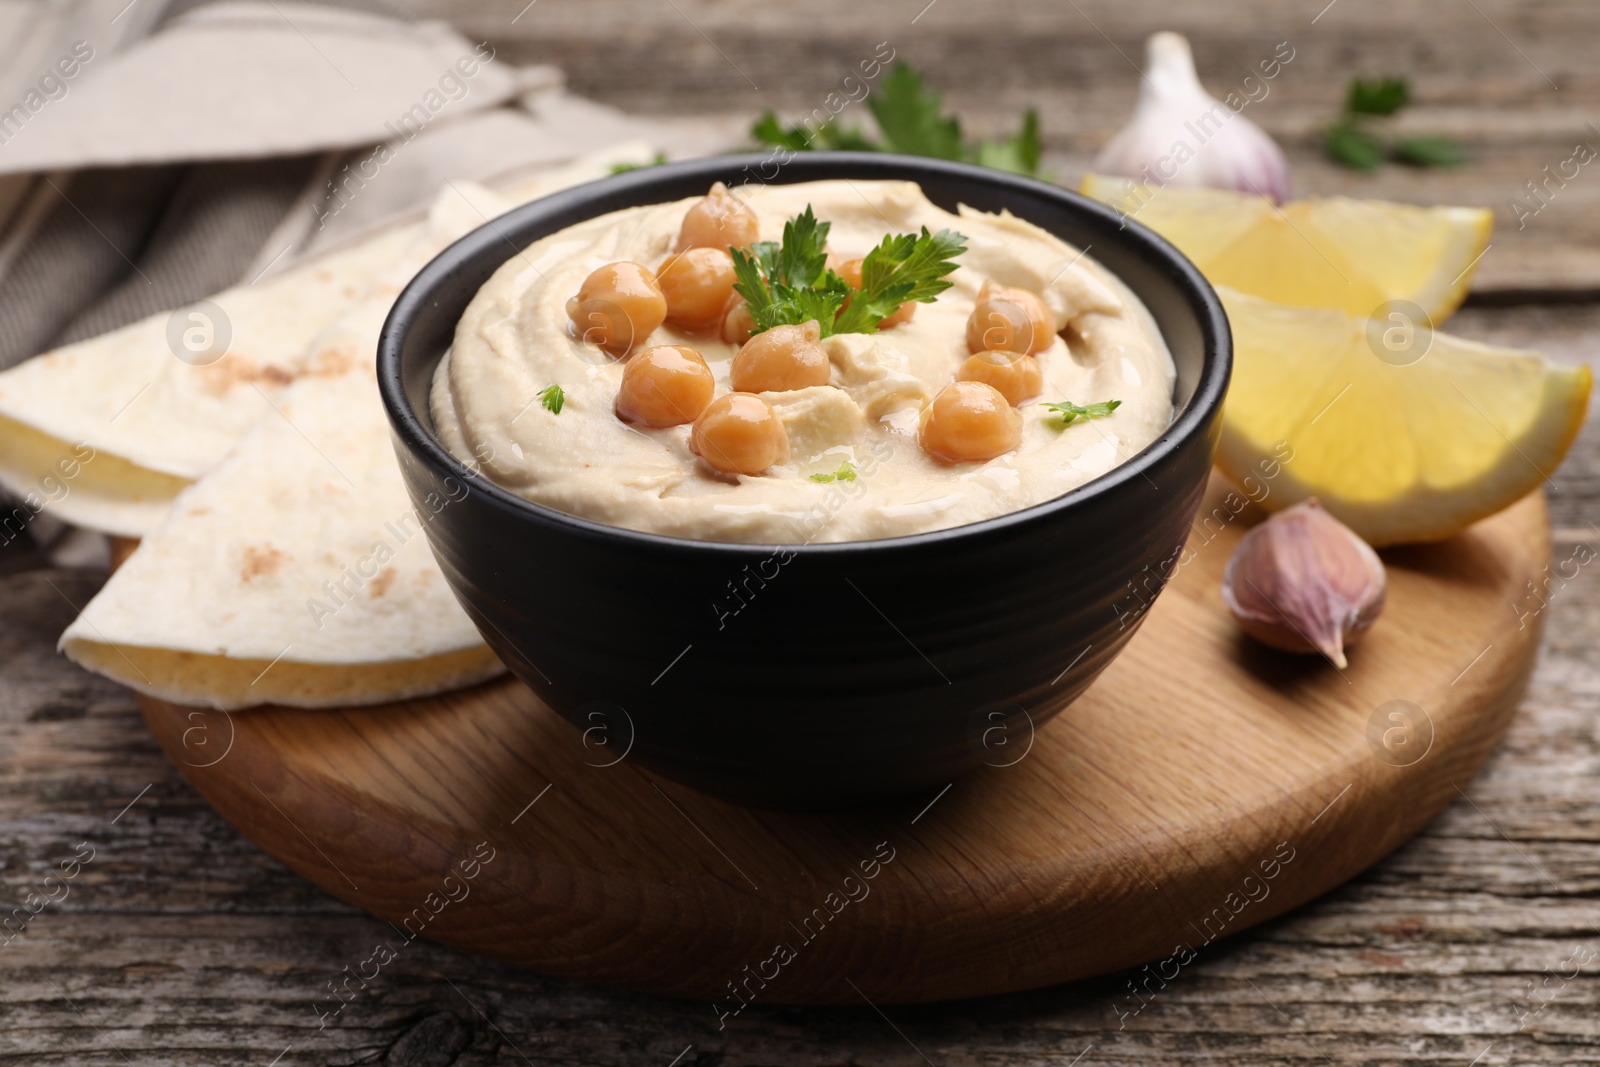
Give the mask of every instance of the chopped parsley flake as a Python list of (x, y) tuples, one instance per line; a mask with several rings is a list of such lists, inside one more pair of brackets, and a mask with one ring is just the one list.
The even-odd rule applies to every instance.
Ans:
[(857, 473), (853, 464), (846, 459), (834, 473), (820, 473), (810, 475), (810, 480), (818, 483), (847, 482), (854, 482), (857, 478)]
[(1059, 417), (1061, 426), (1064, 427), (1080, 420), (1108, 416), (1123, 403), (1119, 400), (1108, 401), (1082, 406), (1069, 402), (1050, 403), (1045, 405), (1054, 415)]

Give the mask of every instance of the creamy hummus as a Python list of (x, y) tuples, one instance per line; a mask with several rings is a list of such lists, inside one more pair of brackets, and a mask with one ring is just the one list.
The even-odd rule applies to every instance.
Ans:
[[(690, 200), (623, 210), (582, 223), (541, 240), (507, 262), (480, 290), (458, 324), (452, 350), (441, 363), (432, 390), (432, 414), (446, 448), (489, 479), (530, 501), (604, 524), (699, 540), (786, 544), (877, 539), (958, 526), (1041, 504), (1105, 473), (1149, 445), (1171, 420), (1174, 364), (1148, 312), (1126, 286), (1084, 253), (1014, 215), (940, 210), (910, 182), (824, 181), (739, 190), (759, 218), (761, 239), (779, 241), (785, 221), (809, 206), (831, 225), (829, 253), (837, 259), (863, 256), (887, 234), (953, 228), (968, 239), (950, 288), (904, 323), (873, 334), (839, 334), (822, 340), (832, 364), (830, 385), (759, 394), (775, 408), (789, 435), (789, 460), (757, 476), (727, 475), (710, 470), (689, 449), (690, 425), (651, 429), (625, 423), (613, 410), (625, 364), (575, 336), (565, 306), (592, 270), (625, 259), (656, 269), (670, 254)], [(917, 436), (922, 412), (968, 357), (965, 325), (986, 280), (1036, 292), (1062, 332), (1037, 356), (1045, 383), (1039, 399), (1020, 405), (1023, 427), (1020, 447), (988, 462), (944, 465), (924, 453)], [(716, 331), (690, 332), (665, 323), (639, 345), (690, 345), (704, 356), (723, 395), (736, 345), (723, 342)], [(1044, 405), (1057, 400), (1084, 405), (1115, 399), (1122, 402), (1111, 415), (1066, 425)], [(550, 385), (560, 385), (566, 398), (558, 415), (536, 399)], [(818, 481), (849, 461), (855, 480)]]

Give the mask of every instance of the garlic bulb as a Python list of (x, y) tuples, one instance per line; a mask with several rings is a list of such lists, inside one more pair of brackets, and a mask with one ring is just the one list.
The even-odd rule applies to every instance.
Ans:
[(1345, 650), (1369, 628), (1381, 612), (1386, 598), (1386, 576), (1381, 560), (1366, 542), (1328, 513), (1313, 498), (1278, 513), (1245, 534), (1225, 569), (1222, 594), (1228, 609), (1247, 632), (1269, 646), (1285, 651), (1323, 654), (1342, 670), (1347, 664)]
[[(1209, 95), (1200, 83), (1187, 39), (1173, 32), (1152, 34), (1147, 43), (1147, 68), (1142, 79), (1139, 100), (1132, 119), (1099, 154), (1092, 165), (1096, 172), (1133, 178), (1156, 186), (1209, 187), (1261, 194), (1281, 203), (1291, 195), (1287, 160), (1274, 141), (1255, 124), (1238, 113), (1253, 97), (1230, 93), (1227, 105)], [(1266, 84), (1251, 74), (1252, 84)]]

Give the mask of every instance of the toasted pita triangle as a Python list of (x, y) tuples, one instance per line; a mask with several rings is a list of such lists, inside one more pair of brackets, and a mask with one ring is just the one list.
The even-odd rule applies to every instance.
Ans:
[[(422, 236), (421, 225), (405, 225), (375, 234), (257, 284), (234, 287), (209, 299), (227, 316), (233, 340), (223, 358), (201, 367), (178, 358), (167, 334), (174, 314), (184, 323), (189, 309), (154, 315), (112, 332), (45, 353), (0, 374), (0, 485), (21, 499), (24, 507), (0, 515), (0, 541), (14, 537), (33, 514), (45, 509), (64, 522), (115, 535), (140, 538), (154, 529), (182, 489), (215, 466), (268, 407), (269, 400), (302, 374), (325, 375), (338, 370), (345, 355), (312, 347), (316, 334), (371, 290), (376, 279)], [(650, 159), (651, 147), (630, 141), (508, 186), (506, 196), (519, 203), (573, 184), (606, 176), (614, 163)]]
[(169, 515), (116, 572), (61, 638), (67, 656), (134, 689), (171, 700), (230, 709), (265, 703), (324, 706), (400, 699), (482, 680), (503, 670), (460, 608), (439, 572), (398, 472), (369, 354), (398, 288), (451, 240), (508, 206), (486, 190), (459, 183), (442, 194), (423, 233), (393, 263), (382, 282), (319, 337), (310, 356), (340, 372), (301, 377), (271, 401), (257, 397), (267, 413), (213, 471), (178, 495)]
[[(168, 341), (169, 319), (185, 312), (159, 313), (109, 333), (43, 354), (0, 374), (0, 484), (21, 498), (31, 511), (46, 509), (64, 521), (109, 533), (138, 537), (155, 527), (181, 488), (213, 467), (268, 408), (268, 400), (302, 372), (327, 373), (330, 368), (304, 365), (311, 340), (371, 288), (374, 278), (419, 237), (420, 227), (413, 225), (380, 234), (256, 285), (235, 287), (210, 299), (227, 318), (232, 338), (225, 355), (203, 366), (178, 359)], [(69, 461), (87, 454), (91, 458), (75, 466)]]
[(303, 375), (277, 397), (263, 418), (215, 469), (179, 495), (167, 517), (116, 572), (61, 638), (62, 651), (78, 663), (143, 693), (182, 703), (232, 709), (267, 703), (317, 707), (389, 702), (471, 684), (504, 671), (451, 593), (426, 541), (425, 523), (453, 502), (443, 498), (414, 509), (403, 484), (377, 389), (373, 359), (380, 327), (399, 289), (445, 244), (519, 202), (606, 173), (608, 159), (561, 167), (507, 199), (466, 182), (450, 183), (435, 204), (424, 232), (364, 298), (318, 338), (306, 363), (344, 367), (340, 374)]

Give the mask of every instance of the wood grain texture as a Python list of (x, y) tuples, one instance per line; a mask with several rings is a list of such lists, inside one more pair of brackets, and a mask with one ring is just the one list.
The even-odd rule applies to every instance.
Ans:
[[(1026, 107), (1039, 109), (1048, 173), (1071, 186), (1132, 111), (1146, 35), (1163, 28), (1189, 36), (1202, 80), (1216, 96), (1235, 90), (1279, 42), (1289, 42), (1295, 56), (1245, 113), (1280, 141), (1291, 159), (1297, 193), (1372, 196), (1419, 203), (1456, 203), (1493, 208), (1497, 234), (1474, 279), (1479, 298), (1557, 294), (1600, 299), (1600, 170), (1591, 164), (1549, 189), (1545, 206), (1520, 221), (1512, 199), (1535, 205), (1525, 186), (1569, 158), (1580, 141), (1600, 152), (1600, 72), (1592, 58), (1600, 33), (1600, 9), (1585, 0), (1414, 0), (1401, 4), (1373, 0), (1297, 3), (1269, 0), (1179, 5), (1159, 0), (926, 0), (767, 2), (760, 0), (539, 0), (344, 0), (349, 5), (405, 17), (450, 17), (467, 35), (494, 43), (501, 61), (557, 64), (577, 92), (631, 112), (712, 121), (736, 144), (765, 108), (795, 119), (814, 111), (882, 41), (924, 72), (972, 132), (995, 137), (1014, 132)], [(1340, 110), (1351, 77), (1407, 76), (1415, 102), (1397, 121), (1395, 133), (1445, 133), (1465, 143), (1473, 163), (1460, 169), (1420, 171), (1394, 165), (1368, 176), (1333, 165), (1321, 153), (1321, 133)], [(838, 121), (861, 125), (866, 108), (850, 104)]]
[[(705, 1002), (653, 997), (549, 978), (419, 939), (336, 1017), (319, 1022), (314, 999), (392, 931), (269, 858), (220, 818), (158, 749), (128, 692), (77, 670), (52, 651), (58, 633), (99, 584), (97, 576), (48, 569), (18, 541), (0, 550), (0, 894), (15, 906), (82, 840), (101, 849), (62, 903), (50, 905), (0, 952), (0, 1063), (113, 1067), (147, 1065), (385, 1064), (694, 1065), (847, 1064), (1013, 1067), (1142, 1063), (1225, 1065), (1600, 1065), (1600, 968), (1589, 962), (1575, 981), (1551, 976), (1578, 952), (1600, 952), (1600, 573), (1591, 565), (1549, 602), (1539, 666), (1503, 741), (1462, 796), (1401, 850), (1335, 892), (1210, 949), (1133, 1019), (1118, 1018), (1132, 972), (1020, 994), (917, 1007), (751, 1008), (720, 1031)], [(1301, 190), (1494, 205), (1499, 234), (1477, 277), (1479, 299), (1548, 288), (1564, 299), (1595, 297), (1600, 185), (1586, 172), (1519, 235), (1503, 202), (1585, 131), (1595, 93), (1574, 79), (1594, 78), (1592, 4), (1475, 0), (1511, 41), (1459, 0), (1338, 0), (1309, 41), (1259, 115), (1287, 143)], [(671, 6), (651, 0), (577, 4), (542, 0), (513, 24), (525, 0), (453, 0), (449, 11), (516, 55), (560, 63), (575, 86), (635, 111), (722, 116), (735, 133), (764, 105), (799, 113), (813, 107), (862, 44), (894, 36), (980, 131), (1003, 131), (1029, 102), (1041, 105), (1052, 170), (1072, 181), (1133, 99), (1126, 64), (1071, 6), (1048, 0), (979, 5), (943, 0), (912, 27), (926, 0), (879, 5), (674, 2), (763, 85), (753, 93)], [(1467, 136), (1479, 164), (1447, 174), (1391, 170), (1372, 180), (1322, 163), (1309, 137), (1353, 74), (1409, 73), (1421, 99), (1413, 124)], [(1305, 24), (1322, 7), (1240, 0), (1189, 8), (1145, 0), (1078, 0), (1077, 6), (1133, 57), (1144, 32), (1171, 24), (1192, 34), (1203, 77), (1216, 88), (1294, 18)], [(1600, 306), (1468, 306), (1447, 328), (1600, 366)], [(1557, 561), (1600, 547), (1600, 410), (1549, 489)], [(732, 53), (724, 30), (772, 11), (769, 36), (742, 38), (758, 52)], [(437, 0), (373, 4), (400, 14), (441, 15)], [(1522, 61), (1512, 42), (1558, 80), (1556, 92)]]
[[(820, 816), (771, 813), (723, 803), (649, 776), (626, 761), (627, 723), (601, 723), (580, 736), (513, 680), (407, 704), (335, 712), (266, 708), (228, 715), (142, 700), (153, 734), (198, 790), (250, 838), (322, 887), (396, 925), (393, 953), (418, 934), (557, 975), (715, 1001), (734, 1015), (743, 1003), (911, 1003), (1027, 989), (1168, 958), (1144, 993), (1160, 988), (1211, 941), (1267, 919), (1344, 881), (1402, 843), (1455, 797), (1500, 735), (1531, 668), (1540, 615), (1505, 610), (1546, 565), (1550, 530), (1539, 493), (1444, 545), (1390, 552), (1386, 615), (1343, 672), (1317, 659), (1268, 654), (1238, 634), (1217, 592), (1224, 563), (1254, 518), (1217, 478), (1179, 571), (1123, 654), (1063, 718), (1027, 736), (989, 737), (989, 767), (942, 790), (869, 810)], [(1373, 739), (1398, 728), (1394, 750)], [(1391, 722), (1392, 701), (1415, 702)]]
[[(1366, 874), (1316, 902), (1211, 948), (1134, 1018), (1118, 1017), (1132, 973), (1021, 994), (921, 1007), (873, 1008), (781, 1008), (755, 1005), (720, 1031), (705, 1002), (650, 997), (553, 979), (417, 940), (336, 1017), (318, 1019), (317, 998), (393, 931), (302, 880), (233, 831), (184, 781), (155, 745), (128, 693), (51, 655), (53, 638), (98, 583), (91, 575), (37, 570), (0, 583), (0, 892), (17, 902), (80, 840), (101, 849), (64, 902), (46, 909), (0, 955), (0, 1062), (56, 1064), (265, 1064), (288, 1049), (280, 1064), (670, 1064), (709, 1064), (923, 1064), (914, 1046), (938, 1064), (1070, 1063), (1166, 1062), (1221, 1064), (1467, 1063), (1548, 1065), (1598, 1063), (1593, 1020), (1600, 1007), (1590, 963), (1579, 981), (1554, 983), (1546, 973), (1585, 948), (1600, 950), (1600, 821), (1598, 817), (1600, 588), (1588, 572), (1550, 602), (1542, 657), (1527, 698), (1483, 774), (1422, 835)], [(1527, 990), (1544, 980), (1554, 995), (1542, 1008)], [(1554, 558), (1567, 558), (1576, 545), (1558, 541)]]
[[(394, 931), (301, 878), (239, 835), (189, 786), (153, 740), (130, 694), (56, 656), (53, 641), (101, 581), (96, 575), (42, 568), (20, 540), (0, 550), (0, 900), (18, 907), (81, 841), (99, 850), (61, 903), (48, 905), (0, 953), (0, 1063), (80, 1065), (247, 1065), (358, 1064), (671, 1064), (734, 1065), (819, 1064), (998, 1065), (1153, 1062), (1219, 1065), (1472, 1063), (1485, 1067), (1600, 1064), (1600, 965), (1570, 965), (1600, 950), (1600, 573), (1590, 564), (1548, 601), (1539, 666), (1504, 739), (1482, 771), (1418, 837), (1363, 875), (1303, 907), (1212, 946), (1135, 1016), (1124, 1018), (1135, 971), (1018, 994), (924, 1006), (788, 1008), (756, 1004), (720, 1029), (706, 1001), (649, 996), (560, 980), (418, 939), (334, 1017), (328, 1017), (329, 988)], [(1468, 307), (1452, 323), (1457, 332), (1503, 343), (1545, 347), (1556, 359), (1600, 363), (1600, 307)], [(1600, 549), (1600, 412), (1550, 486), (1556, 562)]]
[[(1474, 280), (1479, 294), (1600, 293), (1600, 172), (1588, 165), (1549, 186), (1542, 208), (1525, 187), (1570, 158), (1580, 141), (1600, 152), (1600, 73), (1592, 59), (1600, 33), (1600, 8), (1583, 0), (1415, 0), (1401, 5), (1374, 0), (1298, 3), (1251, 0), (1179, 5), (1149, 0), (935, 0), (896, 0), (870, 4), (825, 0), (800, 5), (746, 0), (590, 0), (584, 4), (462, 0), (449, 13), (466, 32), (495, 40), (509, 59), (559, 64), (575, 90), (630, 111), (665, 115), (724, 116), (731, 136), (739, 136), (766, 107), (796, 118), (814, 111), (882, 41), (926, 74), (971, 131), (993, 136), (1014, 132), (1026, 107), (1039, 109), (1049, 173), (1071, 185), (1133, 110), (1146, 35), (1163, 28), (1189, 36), (1203, 82), (1219, 97), (1241, 88), (1260, 98), (1243, 112), (1285, 145), (1300, 195), (1343, 193), (1423, 203), (1458, 203), (1493, 208), (1497, 235)], [(1445, 133), (1463, 140), (1474, 162), (1460, 169), (1420, 171), (1393, 165), (1370, 177), (1341, 168), (1323, 158), (1320, 135), (1342, 107), (1349, 80), (1354, 76), (1407, 76), (1416, 102), (1397, 121), (1396, 133)], [(1295, 56), (1264, 89), (1243, 82), (1280, 42), (1288, 42)], [(407, 14), (430, 9), (430, 0), (388, 0), (370, 5)], [(837, 121), (860, 125), (866, 108), (850, 104)], [(1510, 207), (1514, 198), (1540, 209), (1526, 216)]]

